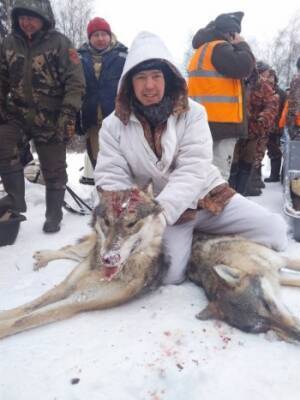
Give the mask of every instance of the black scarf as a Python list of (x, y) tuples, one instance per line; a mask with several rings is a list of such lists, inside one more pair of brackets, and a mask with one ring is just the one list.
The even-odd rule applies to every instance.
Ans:
[(165, 95), (159, 103), (147, 106), (141, 104), (134, 96), (132, 104), (133, 110), (145, 118), (150, 125), (151, 129), (155, 128), (163, 123), (165, 123), (171, 114), (173, 109), (173, 101), (169, 96)]

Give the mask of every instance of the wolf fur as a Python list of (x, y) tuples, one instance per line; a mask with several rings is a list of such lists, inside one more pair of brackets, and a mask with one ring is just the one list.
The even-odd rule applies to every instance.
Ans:
[[(58, 250), (45, 250), (34, 254), (36, 270), (46, 266), (50, 261), (63, 258), (75, 260), (79, 263), (63, 282), (35, 300), (19, 307), (0, 313), (0, 339), (41, 325), (68, 318), (79, 312), (109, 308), (122, 304), (148, 289), (154, 288), (160, 284), (166, 267), (162, 252), (162, 241), (165, 224), (159, 205), (153, 200), (153, 196), (138, 189), (125, 191), (113, 192), (102, 192), (100, 205), (95, 209), (92, 224), (93, 232), (75, 245), (64, 247)], [(188, 272), (189, 278), (203, 287), (209, 302), (207, 307), (197, 316), (202, 319), (213, 318), (221, 319), (238, 328), (247, 332), (264, 332), (272, 328), (284, 340), (300, 340), (299, 324), (285, 307), (280, 299), (280, 284), (300, 286), (300, 279), (284, 278), (280, 272), (281, 268), (287, 266), (296, 270), (300, 269), (300, 260), (290, 261), (270, 249), (240, 237), (204, 237), (195, 232), (193, 244), (191, 262)]]
[(77, 261), (77, 265), (64, 281), (35, 300), (17, 308), (0, 313), (0, 338), (52, 322), (68, 318), (82, 311), (105, 309), (124, 303), (144, 290), (160, 284), (164, 270), (161, 246), (165, 222), (161, 214), (161, 209), (152, 197), (137, 189), (127, 191), (117, 192), (102, 192), (100, 205), (95, 209), (92, 223), (93, 233), (83, 238), (77, 245), (64, 247), (56, 251), (48, 250), (35, 253), (34, 257), (36, 261), (34, 268), (36, 270), (46, 266), (48, 262), (57, 259), (71, 259)]
[(290, 268), (294, 272), (300, 269), (300, 260), (291, 260), (264, 246), (238, 236), (203, 237), (200, 233), (195, 232), (193, 240), (193, 250), (188, 275), (191, 280), (203, 287), (209, 302), (207, 307), (198, 314), (199, 319), (207, 319), (214, 318), (223, 320), (229, 324), (246, 332), (258, 333), (272, 330), (276, 332), (278, 336), (287, 341), (300, 340), (299, 322), (292, 316), (282, 302), (280, 294), (280, 285), (300, 286), (300, 274), (295, 273), (289, 274), (282, 269)]

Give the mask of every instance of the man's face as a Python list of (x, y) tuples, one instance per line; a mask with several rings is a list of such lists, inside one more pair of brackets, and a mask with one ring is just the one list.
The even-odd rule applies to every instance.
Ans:
[(163, 73), (159, 70), (154, 69), (152, 70), (142, 71), (138, 73), (133, 76), (132, 81), (134, 92), (136, 97), (143, 105), (147, 106), (159, 103), (162, 99), (164, 95), (165, 89), (165, 81)]
[(18, 22), (21, 29), (26, 35), (29, 39), (37, 32), (42, 29), (43, 25), (43, 21), (40, 17), (22, 15), (18, 17)]
[(110, 45), (111, 41), (111, 36), (105, 31), (97, 31), (93, 33), (92, 34), (89, 40), (91, 45), (98, 50), (103, 50), (107, 48)]

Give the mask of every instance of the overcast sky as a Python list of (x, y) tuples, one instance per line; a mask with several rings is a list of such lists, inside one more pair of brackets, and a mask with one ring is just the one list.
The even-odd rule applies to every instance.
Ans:
[(255, 38), (259, 41), (271, 40), (281, 28), (285, 27), (296, 14), (300, 16), (300, 0), (285, 0), (281, 2), (259, 0), (259, 2), (252, 0), (215, 0), (211, 1), (191, 0), (176, 1), (172, 0), (109, 0), (103, 1), (95, 0), (95, 15), (105, 18), (110, 24), (112, 29), (120, 41), (129, 46), (132, 40), (139, 31), (148, 30), (161, 36), (172, 53), (177, 63), (182, 63), (184, 51), (188, 48), (189, 37), (200, 28), (204, 26), (222, 12), (244, 11), (245, 15), (242, 24), (242, 35), (247, 39)]

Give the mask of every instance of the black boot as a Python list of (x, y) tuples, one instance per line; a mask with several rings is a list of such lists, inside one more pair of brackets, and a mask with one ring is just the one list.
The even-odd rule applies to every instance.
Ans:
[(243, 195), (244, 195), (245, 190), (250, 176), (251, 168), (251, 164), (247, 163), (243, 161), (240, 161), (238, 164), (238, 171), (236, 179), (236, 185), (235, 190), (239, 193)]
[(260, 167), (254, 169), (253, 174), (252, 181), (255, 187), (260, 188), (258, 189), (265, 188), (265, 185), (263, 181), (262, 182), (261, 166), (258, 166)]
[(259, 186), (257, 176), (257, 168), (254, 167), (254, 165), (251, 169), (248, 181), (244, 192), (244, 196), (258, 196), (262, 194), (261, 188)]
[(237, 180), (239, 169), (239, 164), (237, 162), (233, 162), (231, 166), (230, 175), (228, 181), (230, 187), (236, 190), (237, 184)]
[(65, 190), (63, 189), (54, 190), (46, 189), (46, 220), (43, 226), (43, 231), (46, 233), (54, 233), (60, 231), (60, 223), (63, 217), (62, 208), (64, 197)]
[(282, 158), (274, 158), (276, 159), (271, 159), (271, 172), (270, 177), (265, 179), (265, 182), (279, 182), (280, 180), (281, 159)]
[(252, 166), (252, 164), (241, 161), (239, 164), (239, 170), (237, 178), (237, 184), (236, 188), (237, 192), (243, 195), (244, 196), (257, 196), (261, 194), (261, 190), (258, 188), (254, 186), (256, 185), (252, 182), (252, 178), (255, 170)]
[(254, 184), (251, 180), (249, 181), (248, 181), (244, 194), (244, 196), (260, 196), (262, 193), (261, 189)]
[(12, 172), (4, 174), (1, 174), (2, 182), (7, 195), (0, 199), (0, 211), (10, 209), (17, 212), (26, 212), (27, 207), (25, 201), (25, 188), (24, 173), (22, 169), (18, 171)]

